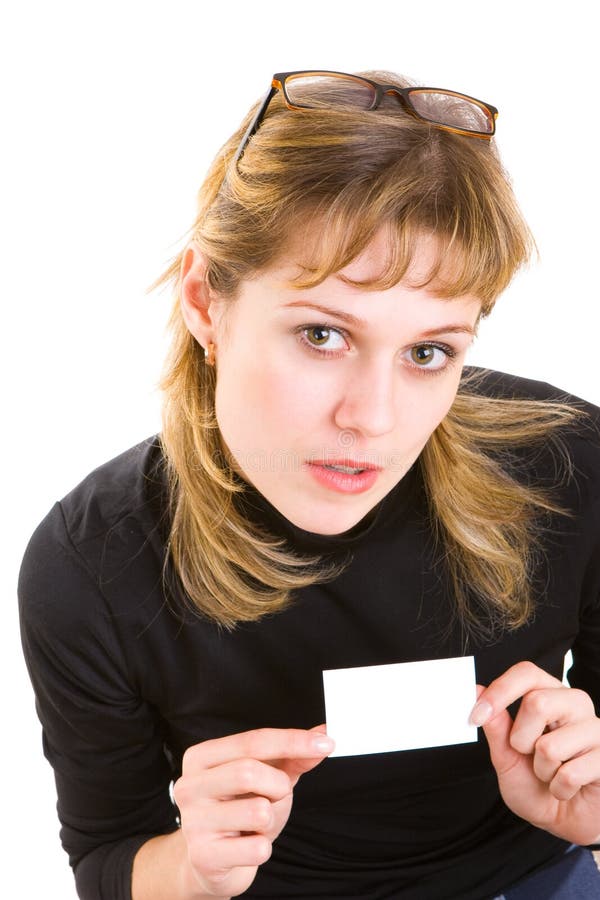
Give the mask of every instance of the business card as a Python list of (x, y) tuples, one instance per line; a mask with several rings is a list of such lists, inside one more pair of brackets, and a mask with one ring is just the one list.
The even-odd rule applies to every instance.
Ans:
[(477, 741), (477, 728), (469, 723), (468, 718), (476, 700), (476, 687), (474, 657), (461, 657), (352, 668), (325, 670), (323, 674), (325, 696), (327, 731), (337, 745), (331, 756), (350, 756), (469, 743)]

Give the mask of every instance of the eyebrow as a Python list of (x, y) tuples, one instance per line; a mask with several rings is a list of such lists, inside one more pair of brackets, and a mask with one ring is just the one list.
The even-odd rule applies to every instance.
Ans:
[[(369, 323), (365, 320), (359, 318), (345, 311), (303, 301), (295, 301), (288, 304), (285, 304), (283, 308), (301, 307), (306, 308), (313, 309), (320, 312), (340, 319), (355, 327), (362, 328), (367, 328)], [(423, 332), (423, 337), (433, 337), (441, 334), (458, 333), (466, 333), (475, 337), (476, 331), (472, 326), (466, 323), (457, 323), (443, 326)]]

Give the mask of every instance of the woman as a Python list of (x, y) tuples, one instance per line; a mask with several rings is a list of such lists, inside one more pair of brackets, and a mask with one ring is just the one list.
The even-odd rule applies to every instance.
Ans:
[[(61, 834), (82, 898), (197, 900), (204, 897), (491, 898), (600, 896), (600, 877), (587, 847), (600, 838), (600, 674), (598, 410), (545, 385), (488, 371), (463, 370), (464, 357), (478, 326), (533, 245), (494, 149), (496, 108), (455, 92), (410, 87), (395, 75), (310, 72), (277, 74), (263, 103), (226, 144), (204, 182), (192, 239), (167, 274), (176, 281), (172, 349), (166, 370), (163, 432), (94, 472), (49, 513), (29, 543), (20, 578), (23, 640), (43, 726), (45, 752), (56, 773)], [(480, 695), (471, 722), (482, 726), (477, 743), (328, 759), (336, 737), (326, 733), (322, 676), (327, 669), (466, 656), (474, 654)], [(569, 689), (561, 683), (564, 655), (573, 649)], [(400, 718), (403, 698), (391, 698)]]

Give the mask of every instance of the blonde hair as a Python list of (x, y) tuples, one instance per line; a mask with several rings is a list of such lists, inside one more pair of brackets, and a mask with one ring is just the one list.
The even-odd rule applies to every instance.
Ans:
[[(314, 286), (352, 261), (385, 228), (390, 252), (386, 269), (364, 288), (387, 288), (402, 279), (411, 263), (416, 241), (424, 232), (437, 236), (439, 257), (424, 281), (445, 298), (471, 293), (482, 300), (482, 315), (489, 315), (497, 297), (532, 253), (533, 243), (492, 142), (451, 134), (409, 117), (392, 97), (377, 110), (288, 110), (277, 94), (237, 166), (231, 160), (254, 109), (218, 154), (198, 195), (198, 215), (191, 234), (207, 258), (206, 280), (210, 288), (233, 303), (241, 282), (274, 262), (309, 219), (320, 238), (295, 285)], [(229, 465), (214, 412), (215, 370), (204, 363), (204, 353), (182, 320), (177, 288), (182, 256), (176, 258), (161, 280), (175, 282), (175, 301), (170, 321), (172, 343), (162, 382), (164, 397), (162, 441), (168, 475), (171, 520), (167, 562), (171, 563), (193, 608), (227, 628), (284, 609), (297, 589), (336, 577), (345, 565), (299, 555), (280, 538), (266, 532), (246, 517), (235, 497), (245, 489)], [(455, 596), (456, 612), (467, 630), (482, 630), (499, 625), (516, 628), (530, 619), (534, 605), (529, 584), (544, 515), (560, 511), (548, 493), (527, 485), (509, 472), (505, 457), (510, 448), (543, 440), (578, 414), (565, 404), (487, 398), (466, 378), (448, 415), (433, 433), (419, 459), (431, 520)], [(368, 77), (405, 86), (406, 80), (386, 72), (368, 72)]]

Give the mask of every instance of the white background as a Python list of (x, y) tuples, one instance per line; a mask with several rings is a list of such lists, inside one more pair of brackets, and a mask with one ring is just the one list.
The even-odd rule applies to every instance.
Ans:
[(18, 643), (15, 597), (18, 564), (28, 536), (50, 506), (93, 467), (159, 429), (159, 400), (155, 387), (165, 346), (164, 329), (170, 299), (165, 294), (145, 292), (175, 252), (192, 220), (196, 190), (214, 153), (278, 70), (321, 67), (350, 71), (376, 67), (400, 71), (427, 84), (467, 91), (499, 107), (498, 144), (540, 248), (540, 261), (513, 284), (481, 331), (471, 362), (546, 380), (598, 403), (598, 208), (598, 66), (594, 2), (428, 0), (424, 2), (331, 0), (210, 2), (196, 0), (87, 2), (8, 0), (0, 16), (1, 139), (0, 196), (2, 277), (3, 500), (2, 742), (3, 856), (0, 893), (12, 898), (69, 900), (75, 896), (66, 862), (58, 845), (52, 775), (41, 754), (40, 735)]

